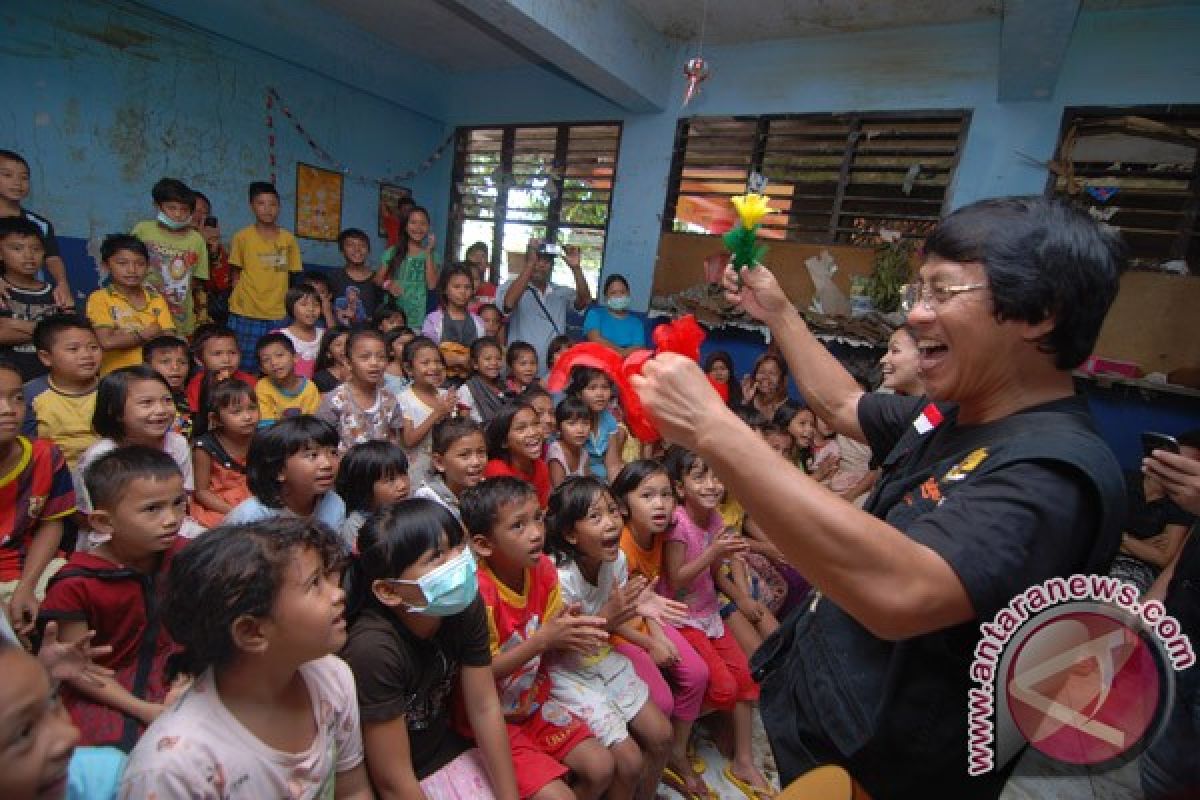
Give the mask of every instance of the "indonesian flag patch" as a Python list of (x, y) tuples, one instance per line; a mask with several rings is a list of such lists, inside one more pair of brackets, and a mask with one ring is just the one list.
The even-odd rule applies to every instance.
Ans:
[(943, 416), (935, 404), (931, 403), (924, 408), (919, 416), (914, 420), (913, 425), (919, 435), (923, 435), (935, 429), (943, 420)]

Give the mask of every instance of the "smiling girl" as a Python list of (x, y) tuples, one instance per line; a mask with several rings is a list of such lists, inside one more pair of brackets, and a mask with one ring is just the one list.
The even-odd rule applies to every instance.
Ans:
[(518, 402), (507, 406), (488, 424), (486, 431), (487, 448), (490, 459), (485, 468), (485, 477), (509, 476), (518, 478), (532, 484), (537, 494), (540, 505), (544, 508), (549, 498), (551, 486), (547, 463), (542, 456), (544, 439), (542, 427), (537, 411), (528, 403)]

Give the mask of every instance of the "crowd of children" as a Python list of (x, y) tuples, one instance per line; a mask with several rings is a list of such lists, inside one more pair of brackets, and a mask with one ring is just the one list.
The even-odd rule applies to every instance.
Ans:
[[(235, 234), (229, 251), (206, 240), (194, 215), (209, 202), (178, 180), (163, 179), (152, 190), (157, 217), (104, 240), (99, 253), (106, 279), (76, 314), (48, 221), (23, 209), (29, 168), (17, 153), (0, 151), (0, 186), (0, 263), (0, 589), (5, 693), (20, 685), (35, 712), (23, 761), (42, 759), (27, 783), (9, 746), (0, 750), (0, 796), (22, 798), (60, 795), (67, 777), (102, 797), (331, 797), (478, 798), (653, 798), (662, 781), (686, 798), (714, 797), (692, 748), (693, 726), (703, 715), (719, 714), (728, 783), (753, 800), (773, 795), (751, 747), (753, 708), (759, 693), (746, 660), (807, 587), (699, 457), (685, 450), (641, 444), (627, 431), (612, 381), (599, 369), (576, 366), (562, 395), (551, 394), (541, 377), (571, 340), (507, 342), (484, 247), (473, 245), (464, 264), (438, 268), (428, 212), (413, 206), (402, 221), (400, 243), (373, 270), (368, 235), (349, 228), (337, 240), (346, 265), (327, 275), (303, 272), (296, 238), (277, 224), (279, 197), (271, 183), (253, 183), (247, 195), (255, 223)], [(741, 382), (727, 353), (712, 353), (704, 365), (716, 387), (772, 445), (851, 500), (870, 488), (869, 464), (847, 453), (819, 419), (788, 401), (783, 359), (768, 353)], [(210, 318), (210, 270), (233, 276), (226, 320)], [(61, 682), (70, 725), (47, 694), (47, 674)], [(628, 283), (610, 279), (605, 293), (628, 297)], [(40, 666), (12, 644), (39, 651)]]

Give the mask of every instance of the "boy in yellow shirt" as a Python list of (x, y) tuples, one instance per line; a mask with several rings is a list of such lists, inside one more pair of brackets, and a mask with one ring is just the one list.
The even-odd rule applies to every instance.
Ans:
[(100, 374), (105, 375), (118, 368), (143, 363), (142, 344), (158, 336), (175, 331), (174, 321), (165, 299), (155, 288), (145, 284), (149, 265), (148, 247), (134, 235), (114, 234), (105, 238), (101, 247), (101, 260), (111, 279), (109, 285), (93, 291), (87, 301), (86, 312), (104, 351)]
[(229, 326), (237, 336), (243, 370), (252, 374), (257, 373), (256, 344), (265, 334), (286, 325), (285, 295), (289, 284), (289, 275), (302, 270), (299, 247), (292, 233), (276, 224), (280, 207), (279, 196), (273, 184), (266, 182), (253, 182), (249, 188), (249, 201), (256, 223), (237, 232), (232, 239), (228, 262), (233, 271), (234, 288), (230, 300)]
[(91, 325), (87, 320), (75, 315), (57, 315), (39, 321), (33, 332), (33, 343), (38, 358), (48, 368), (49, 373), (25, 383), (24, 394), (27, 406), (23, 432), (27, 437), (53, 440), (60, 448), (70, 468), (74, 470), (80, 455), (100, 438), (92, 427), (102, 353), (101, 346)]
[(255, 348), (257, 358), (262, 366), (264, 377), (257, 382), (255, 389), (260, 411), (260, 427), (268, 427), (283, 418), (305, 414), (315, 414), (320, 404), (320, 395), (315, 383), (295, 372), (295, 348), (291, 340), (283, 333), (274, 332), (261, 337)]

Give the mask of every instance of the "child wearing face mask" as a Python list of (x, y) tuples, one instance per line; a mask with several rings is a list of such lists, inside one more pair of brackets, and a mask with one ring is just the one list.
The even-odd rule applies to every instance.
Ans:
[(165, 298), (174, 322), (173, 328), (181, 335), (190, 336), (196, 328), (196, 320), (194, 294), (209, 277), (208, 249), (203, 237), (190, 225), (197, 198), (194, 191), (177, 179), (163, 178), (152, 188), (152, 199), (157, 211), (155, 219), (138, 222), (130, 232), (143, 242), (149, 252), (149, 270), (145, 280)]
[[(510, 743), (492, 675), (488, 620), (477, 590), (476, 566), (459, 522), (443, 505), (425, 498), (414, 498), (378, 511), (362, 528), (359, 538), (360, 555), (351, 570), (349, 603), (353, 620), (341, 655), (355, 675), (370, 781), (382, 796), (439, 798), (452, 797), (517, 799), (518, 791)], [(454, 730), (451, 696), (461, 692), (463, 709), (476, 746)]]
[(625, 355), (637, 349), (646, 347), (645, 327), (639, 318), (630, 314), (631, 296), (628, 281), (621, 274), (611, 274), (605, 279), (602, 290), (604, 305), (591, 307), (585, 316), (583, 330), (585, 337), (590, 341), (606, 345)]

